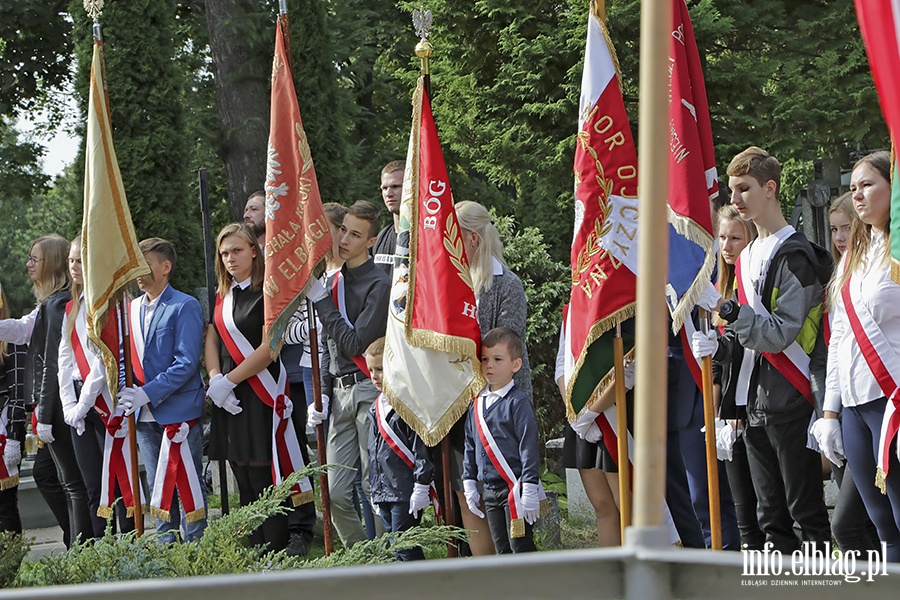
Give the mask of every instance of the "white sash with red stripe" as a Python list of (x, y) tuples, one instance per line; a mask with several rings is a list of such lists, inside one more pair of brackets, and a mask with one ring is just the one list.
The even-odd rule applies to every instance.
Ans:
[[(413, 471), (415, 470), (415, 457), (411, 450), (388, 423), (388, 418), (392, 409), (388, 404), (382, 393), (379, 395), (374, 404), (377, 424), (380, 435), (395, 454)], [(429, 484), (429, 495), (436, 517), (443, 521), (443, 514), (435, 485), (433, 481)]]
[[(273, 483), (277, 485), (291, 474), (305, 467), (296, 431), (290, 418), (284, 416), (288, 389), (286, 369), (279, 363), (279, 377), (277, 382), (266, 367), (246, 380), (262, 402), (273, 409), (272, 452)], [(230, 289), (226, 296), (216, 295), (215, 321), (223, 343), (237, 366), (256, 350), (238, 328), (233, 319), (233, 294)], [(296, 506), (314, 501), (313, 490), (308, 478), (303, 478), (291, 490), (292, 505)]]
[[(122, 414), (113, 415), (113, 403), (105, 380), (97, 398), (84, 398), (85, 403), (89, 403), (99, 415), (105, 429), (101, 481), (101, 495), (97, 515), (103, 518), (110, 518), (116, 498), (116, 483), (126, 508), (128, 517), (132, 515), (134, 510), (134, 499), (131, 476), (131, 459), (130, 446), (124, 442), (127, 431), (125, 418)], [(93, 352), (81, 342), (87, 339), (86, 322), (86, 306), (82, 303), (76, 316), (70, 339), (71, 346), (82, 381), (86, 382), (91, 372), (90, 366)], [(65, 307), (68, 318), (72, 318), (71, 312), (72, 302)]]
[(150, 506), (150, 513), (159, 520), (169, 521), (171, 517), (171, 508), (176, 487), (184, 510), (186, 522), (194, 522), (205, 518), (206, 514), (203, 502), (203, 493), (189, 446), (186, 442), (191, 428), (197, 426), (199, 419), (195, 419), (185, 422), (165, 425), (162, 439)]
[(888, 400), (882, 422), (877, 459), (876, 485), (885, 493), (885, 479), (888, 473), (890, 462), (890, 445), (897, 436), (900, 422), (900, 360), (891, 344), (884, 335), (878, 323), (868, 309), (861, 295), (862, 278), (856, 278), (851, 275), (841, 290), (841, 294), (847, 316), (855, 339), (877, 383)]
[[(344, 320), (351, 329), (355, 328), (349, 317), (346, 309), (344, 277), (342, 271), (337, 271), (334, 275), (332, 283), (332, 298)], [(371, 376), (363, 355), (352, 357), (353, 361), (356, 365), (367, 377)]]
[(139, 297), (132, 300), (129, 315), (131, 326), (131, 333), (130, 337), (133, 361), (132, 362), (132, 368), (136, 384), (140, 386), (145, 384), (146, 380), (142, 364), (144, 353), (144, 338), (143, 333), (144, 327), (141, 318), (141, 312), (140, 308), (143, 297)]
[[(814, 409), (815, 405), (810, 382), (810, 358), (795, 339), (786, 349), (779, 353), (759, 352), (778, 372), (782, 374), (795, 389), (803, 395)], [(744, 277), (742, 266), (745, 260), (749, 260), (749, 252), (741, 252), (735, 265), (738, 300), (742, 305), (747, 303), (758, 315), (771, 316), (756, 291), (748, 277)], [(744, 347), (744, 351), (736, 387), (736, 405), (746, 407), (750, 384), (750, 379), (757, 351)], [(807, 448), (819, 452), (818, 442), (812, 434), (808, 433)], [(817, 420), (817, 412), (813, 410), (807, 431), (811, 432), (813, 423)], [(785, 239), (779, 237), (777, 243), (771, 250), (773, 257)]]
[(7, 429), (9, 414), (8, 406), (0, 410), (0, 490), (4, 490), (12, 488), (19, 484), (19, 476), (18, 465), (7, 465), (3, 457), (7, 442)]
[(702, 377), (702, 361), (695, 356), (691, 347), (691, 340), (696, 330), (691, 316), (688, 316), (684, 321), (682, 328), (680, 331), (680, 336), (684, 357), (690, 372), (699, 390), (703, 390)]

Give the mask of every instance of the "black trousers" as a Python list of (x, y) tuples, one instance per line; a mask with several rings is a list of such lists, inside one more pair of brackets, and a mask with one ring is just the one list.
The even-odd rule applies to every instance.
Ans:
[(752, 480), (745, 442), (743, 435), (738, 436), (733, 446), (733, 460), (724, 462), (730, 488), (732, 493), (737, 521), (743, 547), (750, 550), (762, 550), (765, 542), (765, 535), (760, 527), (757, 512), (757, 499)]
[(63, 541), (67, 548), (71, 545), (71, 531), (67, 497), (60, 480), (48, 446), (45, 445), (38, 449), (32, 468), (32, 474), (36, 485), (44, 500), (53, 514), (63, 532)]
[(5, 532), (22, 533), (22, 526), (18, 506), (18, 485), (4, 490), (0, 490), (0, 532)]
[[(258, 499), (262, 491), (273, 485), (271, 465), (261, 466), (249, 466), (245, 464), (239, 465), (231, 461), (231, 467), (237, 482), (241, 505), (247, 505)], [(288, 541), (288, 516), (280, 514), (271, 516), (258, 528), (249, 535), (250, 546), (265, 545), (268, 551), (278, 551), (286, 548)]]
[(533, 526), (525, 522), (525, 536), (520, 538), (512, 538), (510, 534), (510, 512), (507, 498), (509, 493), (507, 489), (495, 490), (485, 487), (483, 495), (485, 514), (497, 554), (503, 554), (533, 552), (537, 551), (533, 538)]
[(744, 434), (753, 485), (757, 496), (759, 525), (766, 537), (766, 542), (771, 542), (774, 549), (786, 554), (800, 548), (800, 542), (793, 528), (794, 521), (799, 524), (801, 541), (823, 544), (831, 540), (830, 524), (824, 502), (820, 454), (806, 448), (809, 414), (786, 423), (746, 428)]
[(58, 418), (54, 420), (52, 433), (55, 439), (48, 447), (55, 466), (59, 480), (65, 493), (69, 518), (71, 541), (77, 540), (80, 536), (82, 540), (93, 539), (93, 524), (90, 516), (87, 492), (75, 454), (72, 438), (75, 434), (73, 429), (63, 422), (60, 409)]
[[(291, 417), (292, 422), (297, 433), (304, 464), (309, 465), (308, 440), (306, 433), (307, 407), (303, 381), (290, 384), (290, 396), (293, 403), (293, 411)], [(293, 508), (288, 515), (288, 530), (291, 535), (299, 535), (308, 541), (313, 539), (313, 531), (317, 518), (315, 503), (311, 502)], [(312, 478), (308, 482), (315, 488)]]

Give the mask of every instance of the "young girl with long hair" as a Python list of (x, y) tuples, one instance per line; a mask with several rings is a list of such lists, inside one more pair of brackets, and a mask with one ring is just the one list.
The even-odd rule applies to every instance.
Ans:
[(851, 177), (852, 200), (859, 220), (852, 224), (846, 251), (830, 285), (829, 294), (833, 323), (828, 354), (828, 375), (826, 380), (825, 417), (816, 422), (813, 431), (826, 457), (837, 465), (842, 464), (845, 456), (866, 509), (886, 547), (885, 561), (900, 562), (900, 481), (895, 435), (891, 435), (891, 414), (896, 414), (894, 401), (889, 399), (900, 382), (900, 317), (897, 307), (900, 300), (900, 286), (891, 279), (890, 242), (891, 160), (888, 152), (876, 152), (860, 159), (854, 167)]

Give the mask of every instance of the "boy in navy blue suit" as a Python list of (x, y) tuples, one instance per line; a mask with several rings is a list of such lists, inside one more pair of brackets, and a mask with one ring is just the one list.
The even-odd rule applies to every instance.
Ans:
[[(537, 426), (533, 407), (528, 398), (513, 382), (513, 376), (522, 366), (523, 342), (512, 329), (501, 327), (490, 330), (482, 342), (482, 369), (488, 384), (468, 410), (463, 473), (465, 499), (472, 513), (486, 518), (498, 554), (535, 551), (532, 526), (540, 514), (543, 494), (540, 482)], [(479, 505), (483, 497), (484, 514)], [(482, 484), (482, 493), (478, 489), (478, 483)]]
[[(193, 297), (173, 289), (168, 283), (176, 262), (175, 251), (171, 243), (158, 237), (140, 241), (140, 247), (152, 273), (138, 278), (138, 285), (145, 293), (131, 301), (131, 312), (133, 357), (136, 385), (120, 392), (119, 401), (128, 415), (136, 413), (138, 443), (151, 489), (151, 511), (156, 517), (156, 530), (162, 542), (175, 542), (182, 520), (186, 541), (192, 541), (201, 537), (206, 526), (206, 494), (202, 481), (197, 475), (202, 472), (202, 424), (205, 390), (200, 373), (200, 360), (203, 347), (203, 317), (199, 302)], [(178, 491), (183, 497), (190, 491), (190, 498), (181, 497), (181, 505), (189, 510), (183, 520), (177, 496), (162, 507), (153, 507), (160, 452), (171, 448), (174, 454), (180, 446), (170, 446), (171, 441), (188, 446), (194, 473), (188, 476), (191, 485)]]
[[(422, 511), (430, 503), (430, 492), (434, 471), (428, 448), (412, 428), (403, 421), (384, 399), (383, 394), (378, 395), (369, 414), (372, 424), (368, 441), (370, 494), (373, 507), (384, 523), (386, 532), (400, 532), (419, 525)], [(376, 389), (382, 391), (385, 338), (383, 337), (370, 344), (365, 353), (366, 362)], [(397, 559), (402, 561), (425, 560), (421, 547), (397, 552)]]

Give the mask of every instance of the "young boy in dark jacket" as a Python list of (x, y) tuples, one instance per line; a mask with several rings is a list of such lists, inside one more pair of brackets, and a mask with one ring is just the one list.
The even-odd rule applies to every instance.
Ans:
[[(420, 524), (422, 510), (429, 504), (434, 468), (429, 456), (428, 448), (412, 428), (407, 425), (385, 400), (383, 394), (378, 395), (369, 413), (372, 423), (368, 444), (369, 454), (369, 479), (371, 500), (373, 507), (384, 523), (386, 532), (404, 531)], [(383, 336), (371, 344), (365, 351), (366, 363), (375, 387), (381, 392), (383, 383), (383, 357), (386, 340)], [(397, 559), (403, 561), (424, 560), (424, 553), (420, 547), (407, 550), (401, 550), (396, 553)]]

